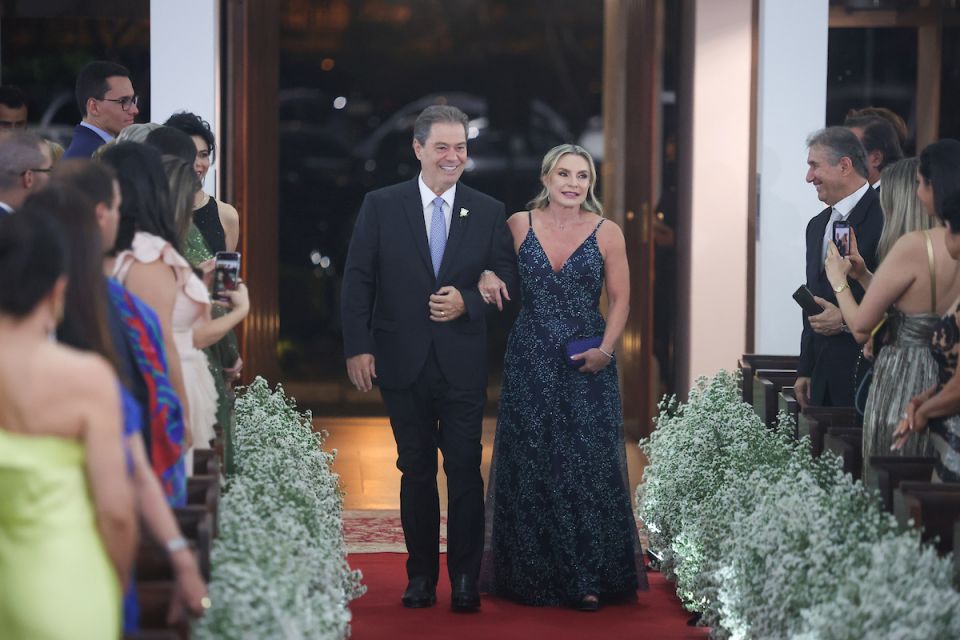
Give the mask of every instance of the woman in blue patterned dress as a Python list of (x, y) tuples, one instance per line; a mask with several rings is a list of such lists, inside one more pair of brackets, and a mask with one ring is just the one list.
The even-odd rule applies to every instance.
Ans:
[[(508, 338), (501, 399), (488, 492), (486, 531), (481, 590), (527, 604), (574, 606), (584, 610), (597, 610), (601, 600), (632, 598), (646, 582), (628, 487), (620, 400), (614, 348), (624, 329), (629, 310), (629, 275), (623, 235), (616, 223), (605, 220), (594, 192), (596, 172), (591, 156), (581, 147), (563, 144), (547, 153), (541, 167), (542, 193), (529, 204), (530, 210), (515, 214), (507, 221), (514, 238), (523, 297), (521, 310)], [(485, 300), (499, 303), (500, 284), (494, 274), (485, 273), (480, 287)], [(608, 300), (606, 322), (598, 307), (604, 285)], [(596, 341), (571, 349), (568, 345), (591, 337)]]

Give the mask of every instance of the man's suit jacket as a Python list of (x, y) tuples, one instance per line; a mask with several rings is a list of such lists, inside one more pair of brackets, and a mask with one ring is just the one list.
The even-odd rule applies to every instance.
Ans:
[(94, 131), (78, 123), (73, 132), (73, 137), (69, 146), (64, 153), (64, 158), (82, 158), (89, 159), (92, 155), (94, 151), (105, 143), (103, 139)]
[[(361, 207), (350, 244), (342, 285), (341, 306), (345, 356), (374, 353), (377, 383), (384, 388), (402, 388), (415, 383), (433, 345), (440, 368), (451, 386), (468, 389), (485, 388), (487, 379), (486, 316), (488, 308), (476, 287), (482, 270), (492, 269), (506, 284), (513, 299), (517, 289), (517, 267), (511, 234), (506, 225), (504, 204), (461, 183), (457, 185), (447, 242), (438, 277), (434, 275), (417, 179), (367, 193)], [(430, 295), (447, 284), (460, 290), (467, 311), (454, 321), (432, 322), (428, 305)]]
[[(812, 377), (811, 402), (815, 405), (825, 404), (828, 398), (831, 406), (853, 406), (857, 360), (861, 349), (850, 333), (843, 332), (833, 336), (824, 336), (813, 331), (804, 312), (798, 376)], [(875, 189), (869, 187), (847, 218), (856, 236), (858, 249), (869, 270), (874, 271), (877, 265), (877, 249), (883, 226), (883, 216), (878, 195)], [(828, 207), (808, 222), (806, 233), (806, 284), (813, 294), (837, 305), (836, 296), (824, 270), (822, 255), (823, 238), (831, 216), (832, 207)], [(857, 281), (849, 280), (850, 289), (859, 304), (865, 292)]]

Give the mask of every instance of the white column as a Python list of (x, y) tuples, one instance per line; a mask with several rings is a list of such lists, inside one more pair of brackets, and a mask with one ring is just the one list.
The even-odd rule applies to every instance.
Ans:
[(805, 139), (812, 132), (825, 126), (829, 4), (828, 0), (760, 0), (760, 53), (758, 87), (758, 139), (759, 209), (757, 229), (755, 352), (771, 354), (798, 354), (802, 326), (800, 309), (790, 296), (805, 280), (805, 230), (807, 222), (823, 208), (812, 186), (805, 183), (806, 157)]
[(733, 367), (746, 346), (747, 228), (751, 126), (752, 32), (753, 25), (752, 0), (695, 0), (692, 137), (690, 295), (689, 356), (689, 381)]
[[(217, 138), (218, 154), (220, 149), (221, 123), (219, 118), (220, 82), (220, 0), (152, 0), (150, 6), (151, 102), (150, 107), (152, 120), (160, 124), (175, 112), (185, 110), (197, 114), (210, 123)], [(216, 181), (217, 164), (209, 172), (204, 185), (208, 193), (216, 193)]]

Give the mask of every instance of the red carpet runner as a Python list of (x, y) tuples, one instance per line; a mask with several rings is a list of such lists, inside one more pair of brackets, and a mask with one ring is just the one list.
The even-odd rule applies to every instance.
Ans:
[(640, 593), (638, 603), (606, 606), (594, 614), (564, 609), (527, 607), (484, 595), (480, 614), (454, 614), (449, 610), (450, 588), (446, 575), (445, 556), (441, 556), (441, 582), (438, 588), (438, 603), (433, 608), (414, 610), (402, 608), (400, 597), (406, 585), (404, 564), (407, 555), (398, 553), (376, 553), (371, 554), (350, 554), (349, 565), (363, 571), (363, 582), (368, 588), (367, 593), (350, 604), (353, 615), (351, 640), (426, 640), (437, 639), (476, 640), (583, 640), (587, 639), (644, 640), (698, 640), (708, 637), (705, 629), (686, 627), (688, 613), (683, 610), (672, 586), (658, 573), (649, 572), (650, 591)]

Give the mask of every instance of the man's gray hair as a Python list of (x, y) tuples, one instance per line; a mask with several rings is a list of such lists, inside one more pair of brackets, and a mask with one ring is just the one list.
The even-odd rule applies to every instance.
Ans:
[(837, 165), (843, 157), (849, 158), (856, 173), (866, 179), (869, 173), (866, 158), (866, 152), (860, 140), (847, 127), (833, 126), (816, 131), (808, 137), (806, 143), (808, 148), (819, 146), (826, 150), (832, 167)]
[(414, 125), (413, 138), (422, 145), (425, 145), (433, 124), (436, 123), (445, 123), (462, 124), (466, 137), (468, 134), (468, 126), (469, 120), (466, 114), (456, 107), (447, 105), (431, 105), (422, 111), (417, 118)]
[(18, 182), (21, 175), (27, 170), (41, 168), (45, 160), (40, 146), (45, 143), (43, 139), (32, 133), (24, 131), (9, 131), (0, 136), (0, 190), (7, 190), (13, 188)]

